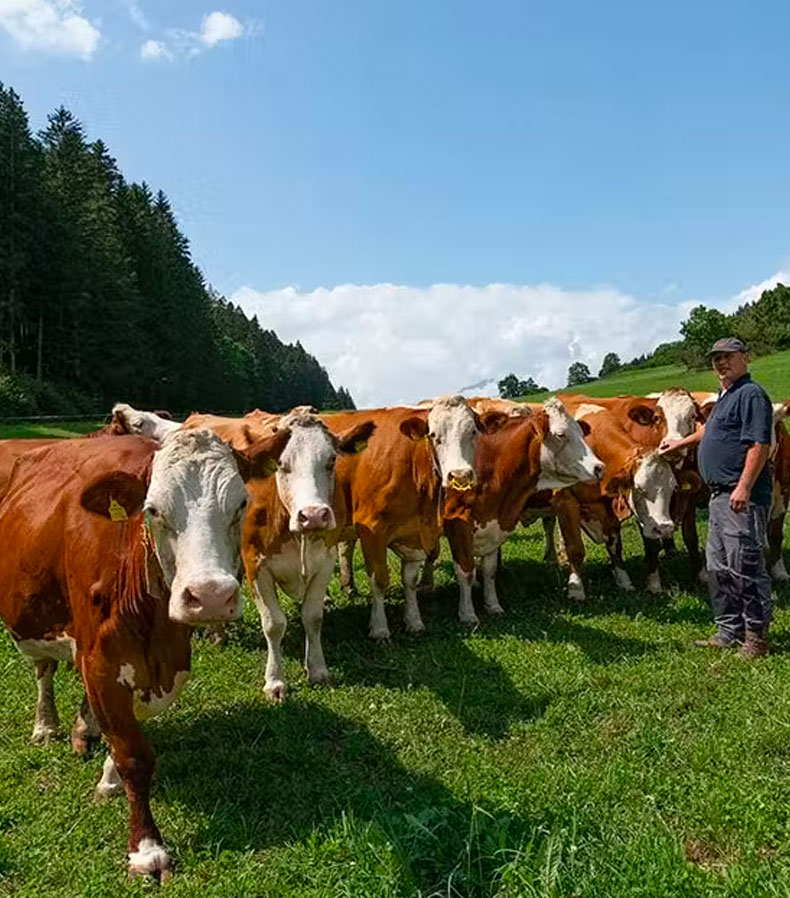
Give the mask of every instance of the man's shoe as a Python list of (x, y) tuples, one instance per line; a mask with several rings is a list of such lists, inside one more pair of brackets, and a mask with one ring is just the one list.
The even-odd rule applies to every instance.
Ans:
[(768, 628), (766, 627), (759, 630), (746, 630), (744, 642), (740, 649), (740, 657), (747, 660), (752, 660), (767, 655), (770, 649), (767, 637)]
[(694, 646), (705, 648), (718, 648), (722, 649), (729, 648), (737, 648), (740, 644), (739, 640), (726, 637), (717, 633), (706, 639), (694, 640)]

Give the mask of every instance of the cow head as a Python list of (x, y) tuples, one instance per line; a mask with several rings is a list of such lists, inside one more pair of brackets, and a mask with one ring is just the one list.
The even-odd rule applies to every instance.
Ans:
[(116, 403), (112, 410), (110, 429), (117, 434), (139, 434), (153, 439), (161, 443), (171, 433), (180, 428), (180, 424), (155, 412), (140, 411), (125, 403)]
[(427, 419), (417, 416), (403, 420), (400, 429), (405, 435), (414, 440), (428, 437), (443, 486), (447, 488), (467, 489), (475, 485), (474, 454), (476, 438), (485, 426), (468, 405), (463, 395), (435, 398), (430, 407)]
[(546, 422), (540, 456), (541, 469), (537, 489), (560, 489), (584, 481), (600, 481), (604, 474), (604, 465), (583, 439), (590, 431), (589, 425), (572, 417), (561, 402), (555, 398), (544, 401), (543, 408), (546, 415)]
[(288, 444), (280, 457), (276, 473), (276, 483), (279, 497), (289, 514), (289, 528), (292, 533), (305, 534), (335, 528), (336, 522), (332, 507), (335, 479), (335, 465), (338, 454), (349, 454), (361, 451), (376, 425), (370, 420), (358, 423), (338, 435), (333, 435), (323, 421), (311, 412), (299, 411), (285, 416), (274, 427), (275, 433), (290, 433)]
[(700, 407), (688, 391), (682, 388), (674, 388), (663, 391), (660, 395), (656, 404), (658, 409), (662, 412), (665, 423), (666, 433), (661, 436), (671, 441), (679, 440), (693, 434), (698, 424), (704, 421)]
[(671, 537), (674, 531), (674, 523), (671, 516), (671, 502), (677, 483), (673, 470), (667, 461), (656, 452), (651, 452), (636, 459), (633, 464), (632, 473), (626, 472), (611, 479), (607, 485), (607, 491), (613, 498), (613, 509), (618, 518), (627, 517), (629, 510), (633, 512), (645, 537), (649, 539), (662, 539)]

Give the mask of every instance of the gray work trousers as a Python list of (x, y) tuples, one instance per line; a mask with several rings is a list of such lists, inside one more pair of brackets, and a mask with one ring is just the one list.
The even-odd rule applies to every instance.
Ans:
[(712, 498), (709, 505), (709, 525), (706, 552), (710, 601), (718, 632), (726, 640), (743, 641), (745, 630), (760, 631), (770, 622), (772, 615), (771, 580), (767, 570), (764, 551), (767, 538), (768, 507), (749, 503), (746, 511), (737, 514), (729, 507), (730, 494), (722, 493)]

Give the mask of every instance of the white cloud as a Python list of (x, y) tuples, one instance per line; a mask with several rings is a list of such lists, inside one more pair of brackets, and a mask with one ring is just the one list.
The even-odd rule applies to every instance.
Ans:
[(740, 306), (757, 300), (765, 290), (773, 289), (779, 282), (786, 285), (790, 283), (790, 272), (780, 270), (775, 274), (769, 278), (757, 284), (748, 287), (744, 289), (728, 302), (721, 307), (723, 312), (733, 312)]
[(133, 23), (142, 31), (148, 31), (150, 27), (149, 21), (142, 10), (138, 0), (125, 0), (125, 4), (129, 15)]
[(75, 56), (88, 60), (92, 57), (101, 36), (99, 30), (81, 14), (81, 8), (77, 0), (0, 0), (0, 24), (22, 48)]
[(244, 27), (233, 15), (220, 11), (214, 11), (205, 16), (202, 21), (199, 39), (206, 47), (213, 47), (221, 41), (236, 39), (244, 34)]
[(140, 51), (140, 55), (142, 59), (147, 61), (164, 60), (172, 59), (172, 54), (164, 43), (156, 40), (148, 39), (142, 45)]
[[(286, 342), (300, 341), (327, 369), (334, 384), (347, 386), (359, 406), (414, 402), (489, 380), (488, 392), (496, 392), (495, 381), (511, 371), (522, 377), (530, 376), (554, 389), (565, 385), (569, 363), (583, 360), (595, 375), (606, 352), (614, 351), (625, 361), (655, 348), (658, 343), (679, 338), (679, 325), (697, 302), (648, 302), (609, 287), (572, 291), (548, 284), (532, 285), (493, 284), (481, 287), (439, 284), (424, 288), (381, 284), (369, 286), (346, 285), (304, 293), (292, 287), (262, 293), (243, 286), (231, 299)], [(781, 272), (772, 279), (740, 292), (739, 297), (758, 293), (782, 278)], [(739, 304), (729, 297), (720, 308)]]

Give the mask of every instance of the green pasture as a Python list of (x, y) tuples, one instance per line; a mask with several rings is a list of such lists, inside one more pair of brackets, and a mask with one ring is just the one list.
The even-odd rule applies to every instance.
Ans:
[[(39, 748), (29, 745), (35, 689), (32, 672), (4, 632), (0, 640), (0, 896), (86, 898), (153, 895), (215, 898), (368, 898), (478, 896), (505, 898), (624, 898), (628, 896), (788, 896), (790, 887), (790, 589), (779, 593), (774, 655), (749, 665), (735, 655), (692, 648), (692, 638), (711, 632), (704, 594), (686, 582), (684, 552), (665, 565), (666, 594), (658, 598), (615, 591), (601, 549), (589, 547), (589, 602), (575, 606), (564, 597), (562, 574), (543, 563), (540, 526), (519, 533), (506, 547), (498, 585), (508, 615), (468, 633), (455, 622), (456, 592), (447, 555), (440, 566), (437, 592), (421, 600), (429, 635), (415, 639), (403, 635), (400, 586), (389, 590), (392, 643), (378, 646), (367, 639), (367, 601), (341, 598), (333, 581), (325, 625), (325, 647), (335, 687), (308, 687), (301, 670), (302, 632), (293, 606), (285, 646), (292, 691), (285, 705), (272, 706), (263, 698), (263, 637), (251, 606), (223, 649), (196, 638), (193, 676), (175, 707), (146, 726), (157, 756), (153, 810), (178, 867), (167, 886), (127, 878), (125, 864), (127, 809), (123, 798), (96, 805), (91, 794), (101, 772), (102, 752), (84, 762), (72, 754), (66, 741)], [(56, 680), (61, 719), (69, 727), (81, 695), (75, 673), (62, 669)], [(629, 525), (626, 529), (627, 567), (638, 586), (644, 582), (638, 533)]]
[[(569, 388), (565, 391), (600, 397), (628, 394), (641, 395), (673, 387), (681, 386), (693, 391), (712, 391), (717, 389), (717, 380), (711, 370), (690, 371), (681, 366), (663, 366), (658, 368), (629, 369), (578, 387)], [(761, 383), (775, 402), (790, 398), (790, 350), (754, 359), (750, 366), (751, 375)], [(523, 397), (527, 399), (539, 399), (550, 394), (541, 393)]]
[(65, 438), (79, 436), (95, 430), (102, 426), (104, 422), (90, 421), (69, 421), (67, 422), (54, 420), (41, 422), (23, 422), (7, 423), (0, 421), (0, 439), (20, 439)]

